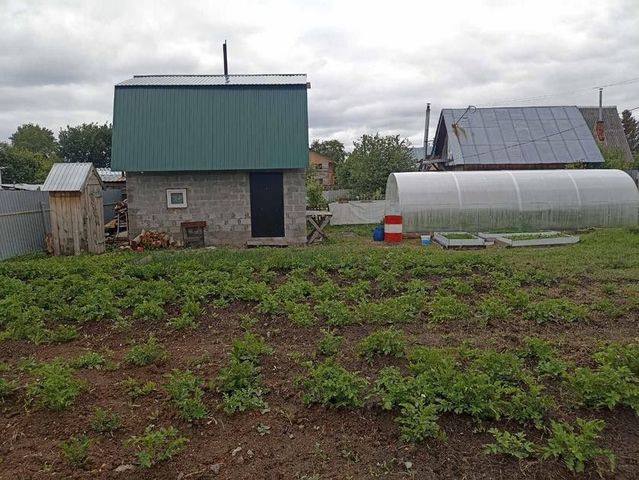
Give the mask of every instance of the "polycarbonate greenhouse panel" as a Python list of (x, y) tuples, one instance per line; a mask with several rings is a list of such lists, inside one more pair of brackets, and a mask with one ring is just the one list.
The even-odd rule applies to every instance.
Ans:
[(385, 214), (402, 214), (404, 233), (417, 233), (439, 231), (530, 231), (556, 229), (560, 230), (595, 227), (617, 227), (637, 224), (639, 217), (639, 193), (633, 181), (625, 172), (618, 170), (519, 170), (515, 171), (462, 172), (412, 172), (391, 174), (387, 181)]

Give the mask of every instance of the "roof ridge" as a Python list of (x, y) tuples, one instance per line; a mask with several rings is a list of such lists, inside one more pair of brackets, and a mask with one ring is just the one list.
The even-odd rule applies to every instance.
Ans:
[(202, 74), (134, 74), (133, 78), (163, 77), (212, 77), (253, 77), (276, 76), (305, 76), (308, 74), (302, 73), (271, 73), (269, 74)]

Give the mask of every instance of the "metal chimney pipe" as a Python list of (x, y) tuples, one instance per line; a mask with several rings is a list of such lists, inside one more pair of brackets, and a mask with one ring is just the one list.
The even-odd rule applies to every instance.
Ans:
[(430, 103), (427, 103), (425, 119), (424, 143), (424, 165), (426, 162), (426, 160), (428, 156), (428, 138), (429, 132), (430, 110)]
[(603, 95), (603, 88), (600, 87), (599, 90), (599, 104), (598, 117), (598, 121), (603, 121), (603, 112), (602, 107), (603, 101), (602, 103)]
[(227, 46), (226, 39), (223, 44), (223, 55), (224, 71), (224, 75), (228, 75), (228, 70), (227, 51)]

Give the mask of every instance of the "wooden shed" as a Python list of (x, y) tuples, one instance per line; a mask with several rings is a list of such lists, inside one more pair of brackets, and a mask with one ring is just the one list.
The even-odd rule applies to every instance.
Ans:
[(55, 163), (52, 168), (41, 190), (49, 192), (49, 202), (51, 221), (51, 238), (54, 255), (77, 255), (83, 252), (96, 253), (102, 253), (105, 249), (103, 202), (102, 195), (102, 182), (92, 163)]

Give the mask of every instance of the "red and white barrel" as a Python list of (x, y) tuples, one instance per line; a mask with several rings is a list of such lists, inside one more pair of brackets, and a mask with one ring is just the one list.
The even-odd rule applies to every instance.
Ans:
[(387, 243), (398, 243), (402, 241), (402, 215), (386, 215), (384, 221), (384, 241)]

